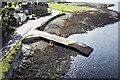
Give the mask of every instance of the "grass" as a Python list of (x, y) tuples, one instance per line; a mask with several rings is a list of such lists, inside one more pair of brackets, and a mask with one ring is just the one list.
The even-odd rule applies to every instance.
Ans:
[(11, 64), (14, 58), (20, 47), (21, 41), (19, 41), (19, 42), (15, 47), (6, 57), (6, 58), (3, 59), (0, 63), (0, 80), (5, 78), (6, 74), (7, 74), (9, 69), (11, 66)]
[(54, 9), (59, 10), (63, 12), (75, 12), (79, 10), (82, 10), (89, 9), (91, 8), (85, 7), (80, 7), (76, 6), (66, 5), (66, 3), (64, 4), (52, 3), (50, 3), (48, 4), (51, 9)]
[(66, 12), (62, 12), (62, 11), (58, 14), (60, 15), (65, 13)]
[(70, 3), (63, 3), (66, 4), (82, 4), (86, 2), (72, 2)]

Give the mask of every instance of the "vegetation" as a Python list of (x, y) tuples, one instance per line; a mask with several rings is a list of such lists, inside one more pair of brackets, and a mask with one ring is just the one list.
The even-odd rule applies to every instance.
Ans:
[[(7, 41), (5, 40), (9, 40), (7, 39), (12, 35), (13, 35), (16, 30), (16, 27), (15, 29), (10, 27), (9, 31), (8, 32), (8, 33), (4, 39), (3, 37), (3, 43)], [(3, 31), (3, 33), (4, 33), (4, 32)]]
[(72, 2), (68, 3), (63, 3), (67, 5), (68, 4), (83, 4), (85, 2)]
[[(6, 58), (3, 59), (0, 63), (0, 69), (1, 67), (0, 72), (0, 79), (4, 79), (7, 74), (9, 69), (11, 66), (11, 64), (14, 58), (20, 47), (21, 42), (19, 40), (19, 42), (15, 47), (6, 57)], [(14, 46), (14, 45), (13, 44), (13, 46)]]
[[(14, 7), (17, 6), (18, 6), (19, 3), (17, 2), (2, 2), (2, 13), (1, 17), (2, 25), (2, 33), (3, 41), (12, 35), (16, 30), (14, 29), (10, 26), (11, 22), (13, 22), (13, 18), (12, 20), (13, 14), (15, 11)], [(4, 38), (5, 38), (5, 39), (4, 40)]]
[(20, 2), (2, 2), (2, 8), (8, 7), (12, 7), (13, 8), (19, 5), (20, 4), (22, 3)]
[(80, 7), (76, 6), (66, 5), (66, 3), (62, 4), (54, 3), (49, 3), (49, 7), (52, 9), (61, 10), (59, 11), (66, 12), (75, 12), (79, 10), (90, 9), (87, 7)]

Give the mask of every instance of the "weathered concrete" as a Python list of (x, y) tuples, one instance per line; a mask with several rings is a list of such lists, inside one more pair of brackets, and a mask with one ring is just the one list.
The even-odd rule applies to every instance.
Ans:
[(9, 41), (5, 41), (7, 42), (3, 44), (3, 47), (0, 51), (0, 55), (1, 53), (0, 57), (1, 57), (0, 61), (5, 57), (3, 56), (2, 58), (2, 55), (6, 54), (7, 55), (11, 50), (12, 49), (13, 49), (12, 45), (16, 42), (20, 40), (22, 37), (26, 36), (27, 32), (28, 34), (30, 30), (33, 29), (37, 28), (39, 26), (44, 23), (51, 18), (59, 14), (61, 12), (57, 10), (52, 10), (53, 13), (51, 15), (39, 18), (39, 19), (34, 20), (30, 20), (25, 24), (24, 24), (18, 28), (17, 27), (17, 31), (12, 35), (11, 36), (8, 40)]
[[(36, 30), (32, 32), (31, 32), (30, 36), (29, 36), (25, 38), (37, 37), (41, 37), (51, 41), (59, 43), (69, 47), (73, 49), (74, 50), (78, 51), (79, 52), (83, 54), (81, 55), (87, 56), (91, 55), (90, 54), (93, 50), (94, 49), (82, 43), (75, 41), (71, 40), (58, 36), (51, 34), (41, 31)], [(52, 44), (51, 42), (50, 45)]]

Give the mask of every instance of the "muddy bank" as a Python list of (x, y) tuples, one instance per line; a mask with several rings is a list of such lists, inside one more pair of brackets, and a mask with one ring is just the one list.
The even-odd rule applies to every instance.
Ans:
[[(57, 36), (68, 37), (70, 35), (77, 33), (81, 34), (83, 33), (87, 33), (85, 32), (90, 31), (96, 28), (100, 27), (104, 27), (106, 25), (114, 23), (120, 20), (120, 13), (118, 13), (115, 11), (110, 10), (106, 9), (99, 9), (95, 10), (91, 10), (79, 11), (76, 13), (72, 13), (66, 14), (66, 16), (61, 17), (55, 20), (48, 24), (48, 26), (43, 30), (49, 33), (59, 35)], [(57, 27), (54, 27), (55, 26)]]
[(79, 4), (78, 3), (74, 4), (68, 4), (74, 6), (87, 7), (98, 8), (98, 9), (111, 7), (115, 5), (113, 4), (106, 4), (94, 3), (88, 3), (84, 2)]
[[(73, 56), (75, 56), (79, 55), (77, 52), (72, 50), (65, 46), (55, 43), (52, 44), (54, 45), (50, 45), (50, 43), (48, 40), (41, 38), (38, 37), (34, 38), (24, 39), (23, 43), (24, 43), (20, 54), (16, 61), (13, 65), (15, 65), (15, 67), (12, 67), (13, 71), (12, 73), (14, 73), (9, 77), (14, 78), (33, 78), (37, 77), (42, 78), (63, 78), (66, 73), (68, 72), (70, 65), (70, 61), (71, 61)], [(64, 16), (62, 16), (52, 21), (45, 27), (44, 31), (48, 32), (49, 33), (65, 37), (67, 37), (72, 34), (79, 33), (81, 34), (94, 29), (98, 27), (103, 27), (108, 24), (111, 24), (120, 20), (120, 14), (115, 11), (104, 9), (99, 9), (96, 11), (80, 11), (76, 13), (68, 13)]]
[[(78, 52), (76, 52), (68, 48), (67, 47), (60, 44), (54, 43), (52, 47), (51, 45), (50, 47), (49, 42), (48, 40), (37, 37), (35, 38), (29, 38), (28, 40), (27, 39), (23, 40), (25, 41), (24, 43), (26, 43), (22, 45), (22, 50), (19, 56), (19, 59), (17, 58), (16, 62), (13, 63), (15, 64), (11, 65), (15, 67), (12, 67), (13, 71), (10, 77), (13, 78), (33, 78), (37, 77), (42, 78), (64, 78), (64, 75), (67, 73), (70, 66), (70, 62), (72, 57), (78, 55)], [(30, 53), (27, 54), (27, 50), (28, 52), (30, 49)], [(28, 49), (26, 50), (25, 51), (25, 46)], [(31, 49), (28, 48), (31, 47)], [(24, 40), (26, 40), (28, 41), (26, 41)], [(18, 64), (20, 65), (17, 65)]]

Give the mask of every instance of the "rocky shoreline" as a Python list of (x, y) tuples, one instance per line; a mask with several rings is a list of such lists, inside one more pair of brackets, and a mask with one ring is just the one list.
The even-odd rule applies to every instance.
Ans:
[[(7, 78), (37, 78), (35, 77), (44, 78), (64, 78), (65, 75), (68, 71), (70, 66), (70, 62), (71, 62), (73, 56), (76, 56), (80, 54), (60, 44), (55, 43), (51, 46), (49, 41), (45, 39), (37, 37), (36, 38), (32, 38), (26, 39), (23, 40), (22, 49), (21, 51), (12, 65), (12, 67), (10, 68)], [(67, 37), (73, 34), (80, 34), (85, 33), (99, 27), (103, 27), (106, 25), (114, 23), (120, 20), (120, 13), (107, 9), (99, 9), (95, 10), (79, 11), (76, 13), (68, 13), (64, 16), (62, 16), (52, 21), (45, 27), (44, 31), (49, 33), (64, 37), (68, 38)], [(12, 71), (10, 71), (11, 70), (12, 68)]]
[[(119, 21), (120, 17), (120, 13), (118, 13), (115, 11), (110, 10), (106, 9), (98, 9), (94, 10), (87, 10), (79, 11), (76, 13), (72, 13), (66, 14), (66, 15), (56, 19), (56, 20), (51, 21), (46, 27), (44, 30), (45, 31), (49, 33), (64, 37), (67, 37), (73, 34), (79, 33), (77, 34), (87, 33), (85, 32), (90, 31), (96, 28), (100, 27), (104, 27), (105, 25), (112, 24), (118, 21)], [(56, 25), (56, 29), (55, 27)]]
[(96, 3), (92, 3), (82, 2), (84, 3), (76, 4), (69, 4), (73, 6), (88, 7), (97, 8), (99, 9), (104, 8), (108, 9), (106, 8), (114, 6), (116, 5), (112, 4), (104, 4)]

